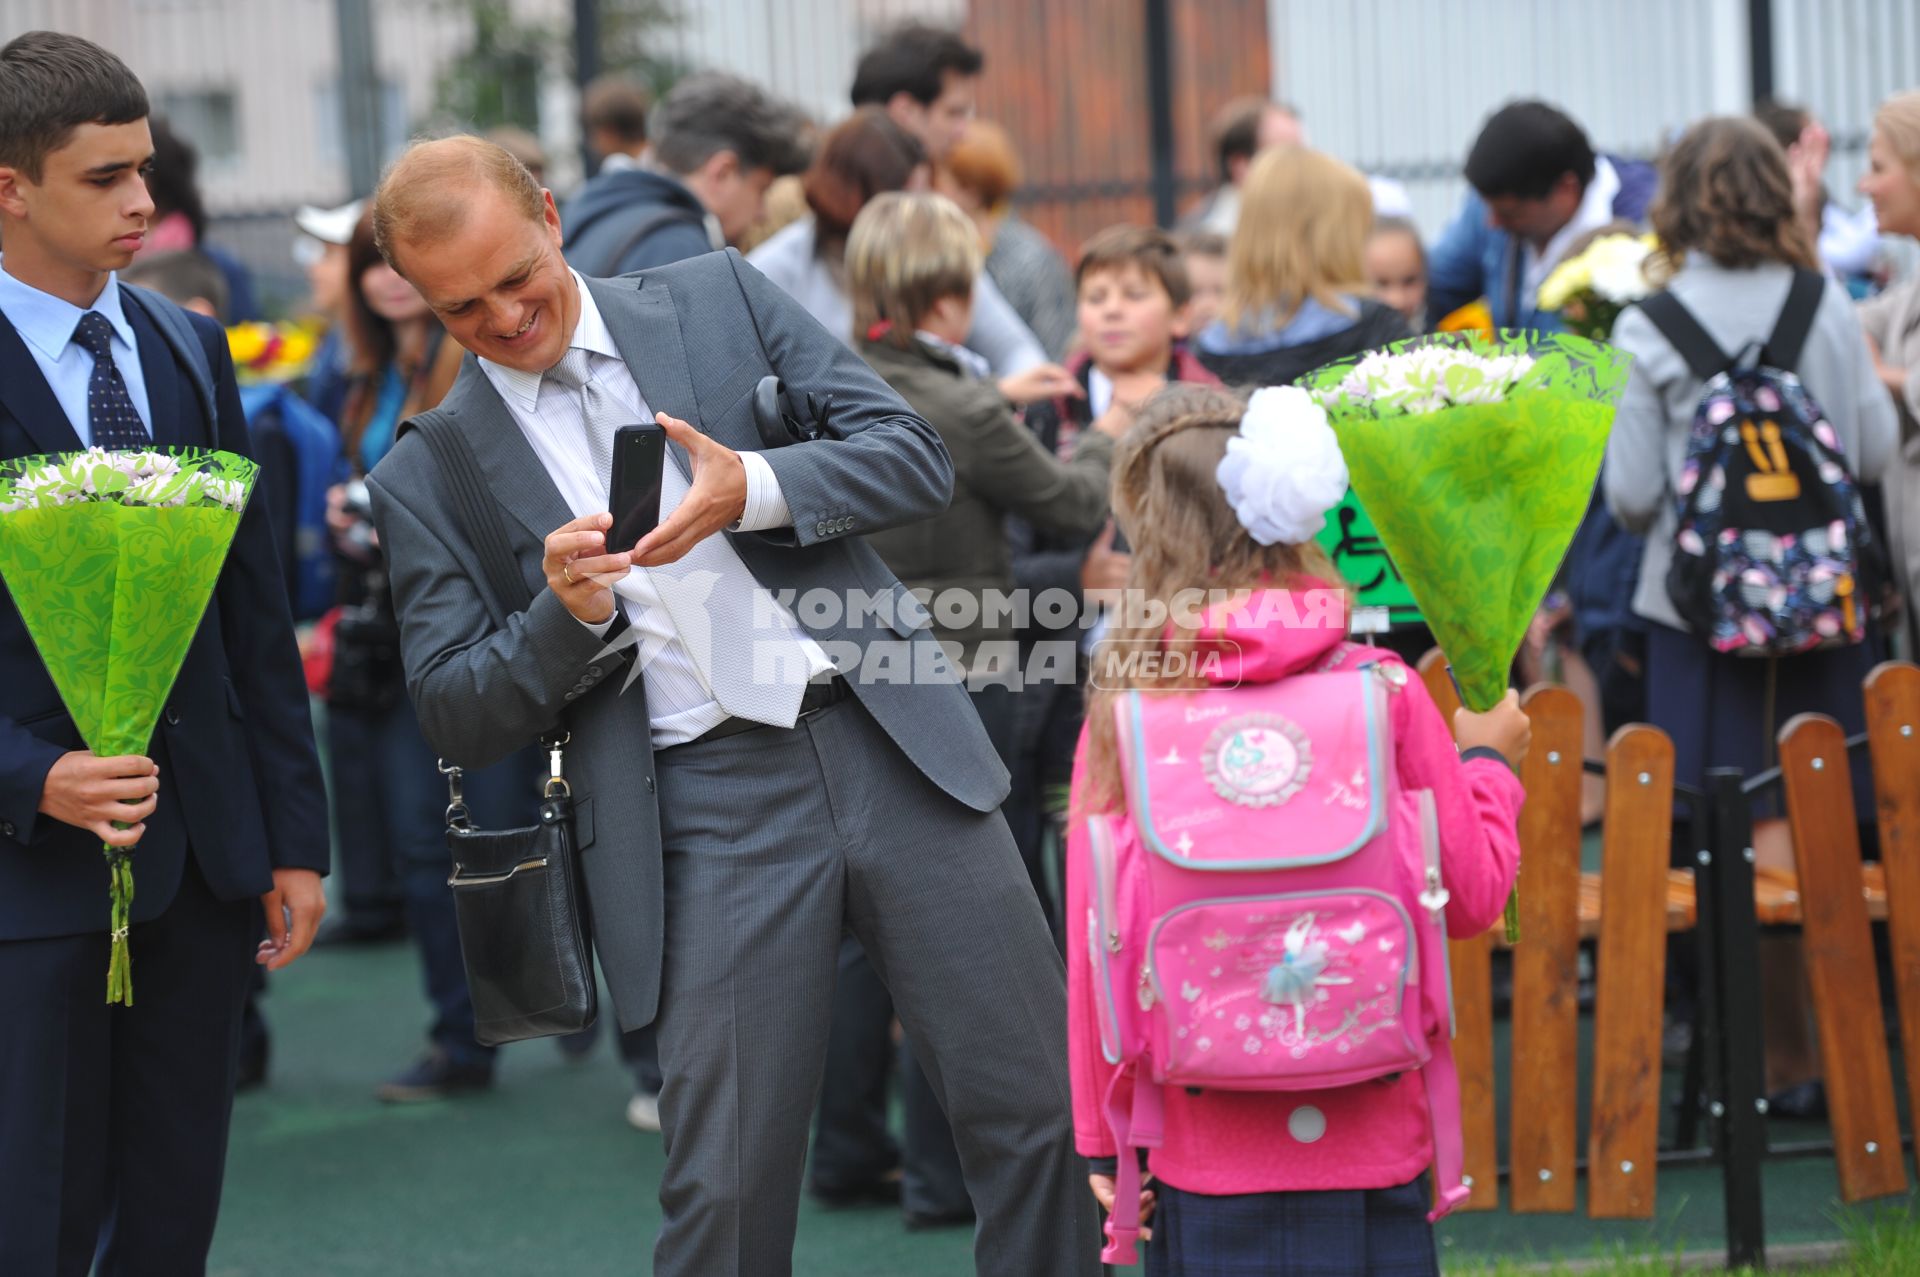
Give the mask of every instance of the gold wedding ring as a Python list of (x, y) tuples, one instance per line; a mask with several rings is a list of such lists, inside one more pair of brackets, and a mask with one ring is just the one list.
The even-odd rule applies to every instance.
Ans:
[(573, 576), (571, 572), (570, 564), (563, 564), (563, 576), (569, 585), (577, 585), (578, 583)]

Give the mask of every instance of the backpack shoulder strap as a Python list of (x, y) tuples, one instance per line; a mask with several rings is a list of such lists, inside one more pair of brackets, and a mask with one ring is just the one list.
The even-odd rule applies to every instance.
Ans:
[(452, 502), (452, 517), (473, 550), (495, 601), (505, 615), (524, 610), (533, 604), (533, 596), (515, 565), (516, 560), (500, 514), (498, 503), (489, 492), (469, 444), (450, 416), (436, 408), (414, 416), (401, 424), (400, 433), (416, 430), (431, 449)]
[(666, 203), (655, 207), (630, 228), (626, 238), (603, 262), (604, 270), (596, 273), (610, 275), (620, 271), (622, 262), (646, 239), (656, 231), (668, 225), (679, 223), (697, 224), (699, 220), (690, 210)]
[(1776, 324), (1764, 347), (1763, 361), (1768, 365), (1786, 371), (1795, 371), (1825, 293), (1826, 279), (1815, 271), (1797, 270)]
[(186, 369), (209, 425), (217, 424), (218, 410), (212, 371), (206, 350), (183, 310), (159, 294), (140, 286), (123, 283), (119, 283), (123, 296), (130, 298), (151, 318), (176, 356)]
[(1705, 382), (1726, 370), (1732, 362), (1699, 322), (1671, 292), (1663, 290), (1637, 303), (1642, 311), (1681, 356), (1696, 377)]

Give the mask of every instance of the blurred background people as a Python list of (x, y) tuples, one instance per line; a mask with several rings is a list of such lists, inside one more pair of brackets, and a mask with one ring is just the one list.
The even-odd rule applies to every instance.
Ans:
[(1850, 210), (1832, 197), (1824, 178), (1832, 144), (1827, 128), (1804, 107), (1777, 101), (1765, 101), (1756, 106), (1752, 115), (1772, 134), (1785, 151), (1793, 181), (1796, 212), (1814, 243), (1822, 266), (1847, 285), (1857, 297), (1870, 291), (1870, 276), (1878, 257), (1880, 233), (1871, 202)]
[(1199, 229), (1180, 232), (1178, 239), (1190, 294), (1186, 306), (1186, 329), (1189, 334), (1196, 334), (1211, 325), (1218, 317), (1225, 304), (1228, 283), (1229, 239), (1216, 231)]
[(1229, 386), (1282, 386), (1326, 363), (1405, 337), (1410, 331), (1402, 314), (1368, 295), (1363, 255), (1373, 216), (1372, 200), (1364, 177), (1340, 161), (1302, 146), (1264, 151), (1246, 173), (1239, 220), (1231, 241), (1228, 291), (1221, 317), (1196, 337), (1194, 350), (1202, 364)]
[(219, 266), (226, 283), (228, 321), (238, 323), (261, 318), (249, 271), (238, 258), (220, 246), (206, 241), (207, 215), (198, 183), (198, 152), (190, 142), (177, 134), (164, 119), (157, 117), (150, 121), (154, 150), (148, 189), (155, 208), (141, 252), (147, 254), (198, 248)]
[[(473, 1012), (455, 926), (444, 836), (446, 789), (407, 695), (394, 605), (363, 479), (392, 446), (400, 421), (440, 402), (455, 378), (463, 355), (412, 285), (388, 266), (375, 247), (370, 209), (355, 226), (348, 248), (348, 330), (353, 349), (352, 377), (340, 423), (343, 451), (354, 478), (331, 493), (328, 519), (341, 562), (341, 611), (333, 628), (334, 657), (325, 697), (343, 916), (334, 941), (377, 941), (411, 933), (433, 1014), (427, 1052), (378, 1088), (379, 1099), (394, 1103), (436, 1099), (485, 1089), (492, 1084), (495, 1052), (474, 1039)], [(535, 769), (522, 754), (466, 779), (467, 798), (481, 827), (505, 828), (534, 823)]]
[[(761, 217), (766, 192), (775, 179), (806, 167), (805, 118), (751, 83), (731, 75), (709, 71), (681, 79), (654, 112), (651, 141), (643, 155), (627, 163), (603, 167), (566, 206), (562, 214), (563, 250), (570, 265), (587, 277), (615, 276), (733, 245)], [(630, 96), (621, 100), (629, 110), (636, 104)]]
[[(872, 197), (886, 191), (926, 191), (931, 186), (931, 169), (922, 143), (879, 106), (861, 107), (825, 135), (804, 179), (810, 215), (785, 227), (756, 247), (747, 259), (796, 300), (829, 330), (852, 346), (856, 341), (844, 262), (846, 238), (856, 216)], [(973, 323), (966, 345), (987, 360), (1006, 397), (1020, 403), (1072, 390), (1064, 370), (1049, 361), (1035, 337), (988, 277), (977, 280)]]
[(942, 164), (976, 112), (978, 79), (984, 66), (984, 55), (952, 30), (910, 23), (888, 33), (859, 59), (850, 95), (853, 107), (877, 107), (918, 140), (929, 163)]
[(1378, 218), (1367, 240), (1364, 259), (1365, 275), (1374, 297), (1400, 314), (1413, 334), (1429, 330), (1426, 311), (1427, 273), (1426, 253), (1416, 227), (1405, 218)]
[(961, 138), (934, 171), (934, 185), (972, 218), (987, 248), (985, 272), (1032, 331), (1051, 359), (1063, 359), (1074, 337), (1074, 290), (1068, 264), (1045, 236), (1020, 218), (1012, 203), (1022, 181), (1019, 159), (1006, 130), (990, 121), (970, 120)]
[[(1896, 587), (1903, 599), (1902, 622), (1908, 660), (1920, 658), (1920, 524), (1920, 275), (1915, 275), (1862, 304), (1859, 311), (1878, 378), (1895, 405), (1900, 419), (1899, 446), (1883, 489), (1889, 522), (1889, 552)], [(1869, 169), (1859, 182), (1859, 191), (1868, 198), (1882, 233), (1909, 239), (1920, 238), (1920, 89), (1888, 97), (1877, 110), (1869, 143)]]

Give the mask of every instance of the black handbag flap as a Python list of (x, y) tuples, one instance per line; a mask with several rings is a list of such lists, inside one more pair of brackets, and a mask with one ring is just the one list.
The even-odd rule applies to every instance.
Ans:
[(540, 825), (504, 830), (486, 830), (467, 828), (448, 828), (447, 843), (452, 863), (451, 881), (454, 885), (478, 879), (497, 879), (550, 854), (549, 840), (555, 836), (554, 832)]

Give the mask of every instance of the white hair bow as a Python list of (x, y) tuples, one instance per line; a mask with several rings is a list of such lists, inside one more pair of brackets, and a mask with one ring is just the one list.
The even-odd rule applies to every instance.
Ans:
[(1239, 434), (1228, 440), (1227, 454), (1217, 466), (1216, 477), (1243, 528), (1261, 545), (1306, 543), (1323, 528), (1327, 512), (1344, 497), (1348, 487), (1347, 466), (1324, 409), (1299, 386), (1262, 388), (1254, 393), (1241, 420)]

